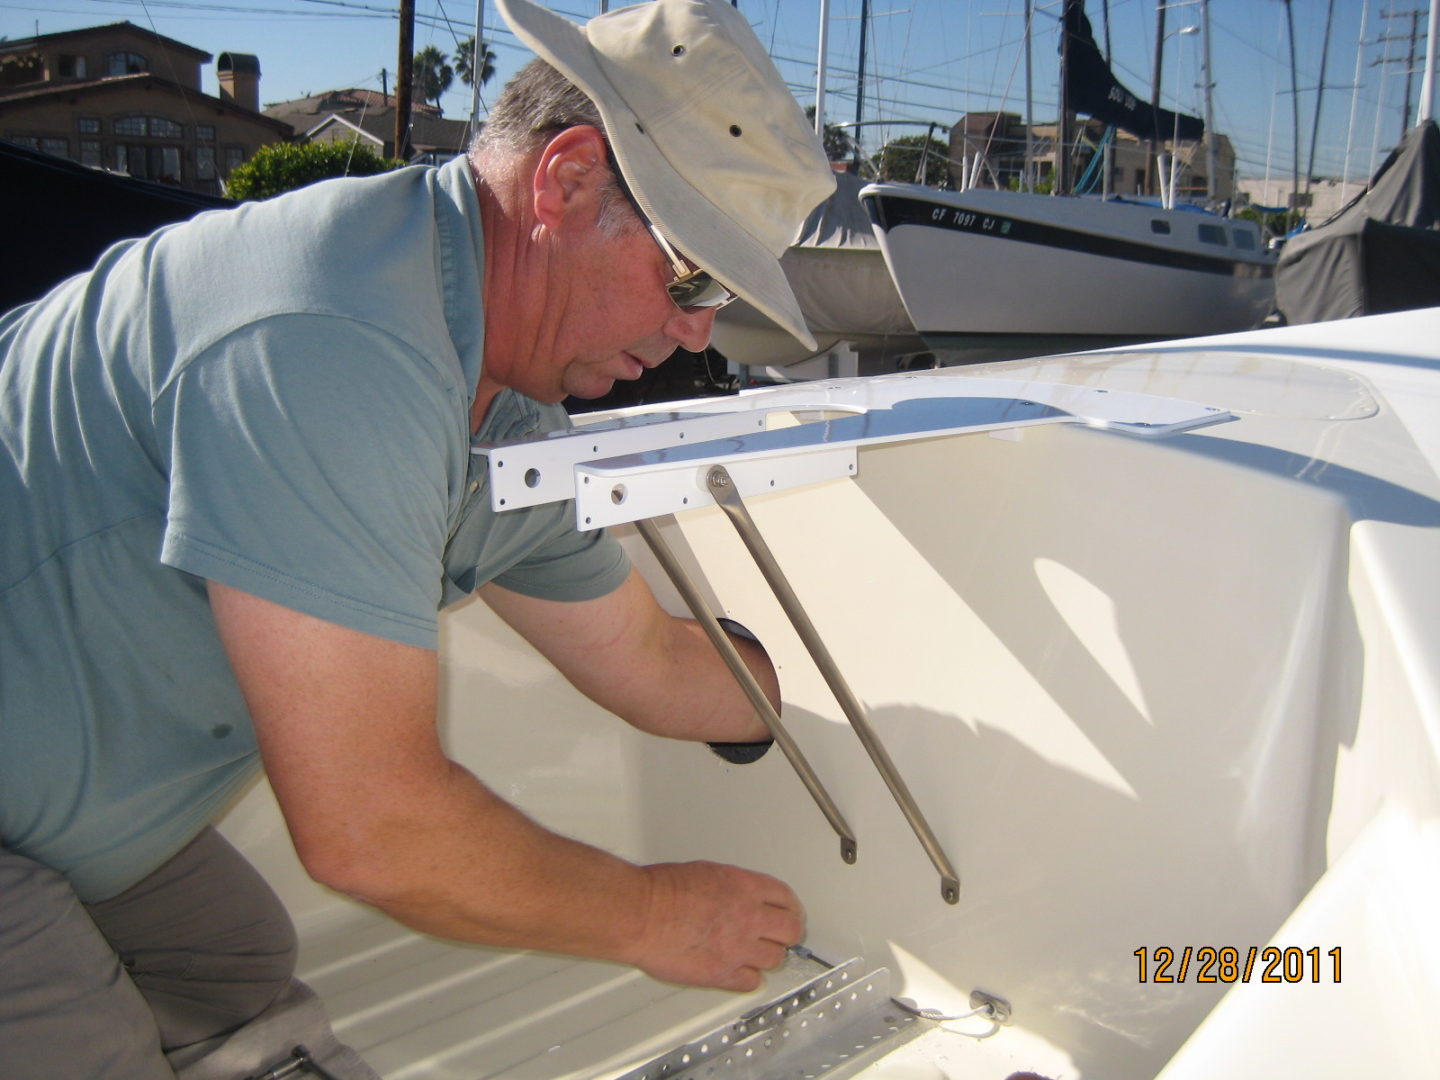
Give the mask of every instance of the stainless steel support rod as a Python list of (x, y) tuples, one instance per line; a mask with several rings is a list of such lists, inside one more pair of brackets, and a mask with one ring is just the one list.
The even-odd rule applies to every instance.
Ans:
[(721, 656), (823, 814), (840, 839), (841, 858), (852, 865), (857, 859), (857, 842), (846, 821), (798, 746), (783, 725), (776, 711), (730, 639), (706, 605), (698, 589), (661, 534), (654, 521), (641, 519), (635, 522), (636, 527)]
[(869, 723), (863, 706), (850, 689), (828, 649), (821, 639), (755, 524), (726, 469), (717, 465), (707, 472), (707, 487), (735, 528), (804, 644), (941, 878), (941, 894), (947, 903), (958, 903), (959, 880), (903, 779)]

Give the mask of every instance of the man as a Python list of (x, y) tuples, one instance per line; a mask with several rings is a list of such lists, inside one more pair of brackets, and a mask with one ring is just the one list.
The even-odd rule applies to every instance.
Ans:
[[(738, 868), (702, 863), (638, 866), (544, 831), (444, 756), (437, 735), (436, 611), (476, 590), (585, 693), (647, 732), (706, 741), (758, 741), (766, 733), (695, 624), (665, 615), (609, 537), (574, 532), (562, 507), (492, 514), (482, 464), (468, 446), (560, 427), (564, 395), (594, 396), (660, 362), (677, 346), (704, 348), (717, 305), (734, 289), (802, 338), (809, 337), (776, 260), (807, 212), (834, 187), (822, 151), (746, 23), (722, 0), (660, 0), (600, 17), (582, 29), (525, 0), (502, 0), (506, 20), (545, 59), (510, 86), (469, 161), (331, 184), (204, 217), (108, 251), (96, 268), (0, 321), (0, 832), (0, 1038), (7, 1077), (160, 1077), (206, 1053), (270, 1003), (291, 978), (294, 931), (268, 888), (207, 823), (263, 762), (306, 870), (418, 929), (456, 939), (614, 959), (675, 982), (749, 990), (803, 933), (800, 903), (782, 882)], [(741, 641), (747, 661), (775, 699), (775, 675), (761, 650)]]

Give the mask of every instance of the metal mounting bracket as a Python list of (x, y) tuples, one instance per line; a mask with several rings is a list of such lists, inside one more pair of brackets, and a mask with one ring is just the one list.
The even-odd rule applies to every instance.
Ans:
[(1064, 384), (951, 375), (903, 375), (798, 385), (688, 403), (684, 411), (634, 414), (528, 440), (474, 445), (473, 452), (488, 456), (493, 509), (504, 510), (574, 498), (578, 528), (584, 530), (673, 513), (714, 502), (705, 479), (713, 465), (724, 465), (741, 494), (748, 496), (856, 474), (859, 447), (950, 434), (1068, 423), (1145, 437), (1163, 436), (1235, 418), (1219, 407), (1161, 397)]

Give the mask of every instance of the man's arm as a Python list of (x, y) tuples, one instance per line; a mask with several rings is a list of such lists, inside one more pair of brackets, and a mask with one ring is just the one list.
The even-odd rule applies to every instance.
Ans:
[(706, 863), (637, 866), (542, 829), (445, 756), (437, 737), (437, 654), (347, 629), (211, 582), (210, 597), (220, 634), (254, 721), (262, 757), (302, 862), (316, 880), (372, 904), (416, 929), (454, 939), (622, 961), (669, 981), (741, 990), (757, 987), (761, 971), (776, 967), (803, 932), (799, 902), (783, 882), (738, 868)]
[[(540, 651), (583, 693), (640, 729), (657, 735), (714, 742), (753, 742), (768, 739), (770, 735), (708, 637), (696, 621), (672, 616), (659, 606), (644, 579), (634, 569), (623, 585), (604, 597), (580, 602), (547, 601), (526, 596), (489, 583), (478, 593), (508, 623)], [(753, 642), (731, 635), (734, 643), (774, 707), (779, 708), (778, 680), (766, 653)]]

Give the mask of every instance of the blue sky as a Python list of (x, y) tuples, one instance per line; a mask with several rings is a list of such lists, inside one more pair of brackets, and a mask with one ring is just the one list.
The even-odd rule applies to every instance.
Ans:
[[(396, 68), (396, 21), (394, 0), (0, 0), (0, 35), (12, 39), (126, 19), (217, 55), (224, 50), (255, 53), (262, 63), (262, 100), (270, 102), (341, 87), (381, 87), (381, 70)], [(1023, 0), (872, 0), (863, 118), (893, 121), (894, 127), (866, 126), (863, 138), (872, 150), (888, 137), (920, 132), (914, 122), (951, 124), (963, 112), (1004, 108), (1024, 114)], [(1408, 13), (1425, 6), (1424, 0), (1292, 0), (1299, 72), (1301, 170), (1308, 159), (1328, 14), (1331, 30), (1319, 135), (1314, 141), (1316, 174), (1355, 179), (1365, 176), (1403, 132), (1404, 70), (1412, 23)], [(1209, 0), (1216, 127), (1236, 143), (1243, 175), (1289, 175), (1294, 142), (1285, 12), (1283, 0)], [(740, 0), (740, 5), (802, 103), (814, 102), (820, 0)], [(1155, 0), (1108, 0), (1113, 62), (1118, 78), (1141, 98), (1150, 96), (1156, 22)], [(1199, 0), (1169, 0), (1163, 89), (1166, 106), (1201, 112), (1201, 36), (1174, 32), (1201, 21)], [(827, 117), (834, 121), (854, 120), (860, 0), (831, 0)], [(1057, 94), (1057, 28), (1060, 0), (1037, 2), (1032, 50), (1035, 118), (1053, 119)], [(432, 43), (447, 53), (474, 30), (475, 0), (417, 0), (416, 49)], [(489, 97), (530, 55), (504, 27), (493, 2), (485, 4), (486, 35), (499, 55), (499, 74), (481, 98)], [(580, 21), (599, 13), (600, 0), (552, 0), (550, 6)], [(464, 117), (469, 111), (469, 92), (458, 83), (442, 102), (446, 116)], [(1088, 12), (1103, 47), (1105, 0), (1087, 0)], [(1423, 54), (1426, 19), (1419, 16), (1417, 55)], [(1421, 79), (1417, 71), (1411, 84), (1412, 122)], [(206, 91), (215, 92), (213, 64), (206, 69)]]

